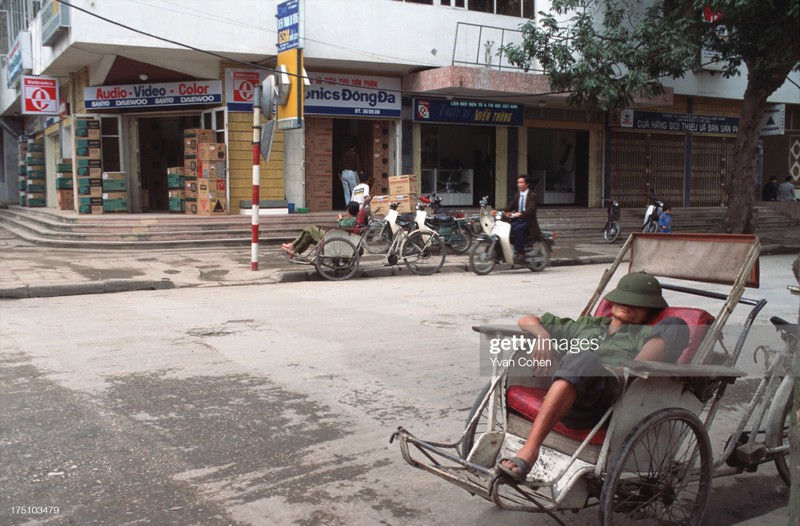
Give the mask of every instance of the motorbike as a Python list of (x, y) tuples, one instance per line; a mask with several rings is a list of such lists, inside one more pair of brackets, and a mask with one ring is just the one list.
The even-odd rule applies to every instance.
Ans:
[(527, 268), (534, 272), (540, 272), (549, 266), (551, 252), (555, 243), (555, 232), (542, 231), (538, 239), (527, 239), (525, 245), (525, 257), (523, 262), (515, 262), (513, 246), (511, 242), (511, 229), (510, 218), (505, 212), (497, 211), (493, 217), (489, 205), (488, 207), (488, 196), (481, 199), (481, 226), (484, 232), (473, 246), (469, 256), (469, 269), (478, 275), (485, 275), (490, 273), (498, 263), (506, 263), (512, 266), (519, 266)]
[(433, 231), (437, 232), (445, 244), (456, 254), (463, 254), (468, 251), (472, 242), (472, 237), (463, 218), (458, 219), (453, 215), (441, 212), (441, 198), (435, 196), (431, 198), (420, 196), (415, 219), (418, 228), (423, 231)]
[(662, 201), (658, 200), (651, 196), (649, 198), (649, 204), (646, 209), (643, 223), (642, 232), (647, 233), (654, 233), (658, 232), (658, 221), (663, 211), (664, 205)]
[(609, 243), (613, 243), (621, 236), (621, 223), (620, 225), (621, 209), (618, 201), (609, 199), (608, 201), (607, 216), (607, 221), (602, 231), (604, 240)]

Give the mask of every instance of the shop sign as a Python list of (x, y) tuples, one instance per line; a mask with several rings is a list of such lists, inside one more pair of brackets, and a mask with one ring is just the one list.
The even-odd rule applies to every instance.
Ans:
[(57, 78), (32, 76), (22, 76), (21, 80), (22, 92), (22, 113), (26, 115), (58, 115), (59, 111), (59, 86)]
[(226, 103), (228, 111), (233, 112), (252, 112), (255, 88), (259, 84), (266, 78), (269, 72), (264, 70), (227, 68), (225, 71), (225, 85)]
[(60, 36), (68, 31), (70, 24), (69, 7), (56, 0), (47, 0), (44, 4), (41, 10), (42, 36), (42, 46), (51, 46)]
[(761, 122), (760, 136), (777, 135), (783, 135), (785, 130), (785, 104), (774, 104), (766, 107)]
[(305, 88), (304, 114), (352, 116), (360, 117), (399, 118), (401, 114), (400, 78), (319, 73), (308, 72), (310, 86)]
[(218, 103), (222, 102), (222, 82), (218, 80), (211, 81), (191, 81), (168, 83), (148, 83), (129, 85), (95, 86), (84, 88), (85, 109), (105, 109), (138, 107), (143, 108), (198, 105)]
[(277, 44), (279, 53), (286, 51), (290, 49), (300, 48), (301, 29), (300, 0), (288, 0), (278, 4), (277, 9)]
[(724, 116), (713, 116), (694, 114), (686, 114), (634, 111), (631, 117), (631, 110), (623, 110), (620, 115), (620, 126), (624, 128), (647, 131), (664, 132), (697, 133), (704, 133), (726, 135), (734, 135), (738, 134), (739, 118)]
[(524, 104), (484, 101), (428, 99), (414, 98), (413, 117), (414, 122), (433, 123), (448, 123), (499, 126), (522, 126), (524, 119)]
[(7, 56), (6, 62), (7, 66), (7, 86), (9, 89), (16, 88), (23, 73), (28, 72), (32, 69), (31, 33), (27, 31), (20, 31), (17, 37)]

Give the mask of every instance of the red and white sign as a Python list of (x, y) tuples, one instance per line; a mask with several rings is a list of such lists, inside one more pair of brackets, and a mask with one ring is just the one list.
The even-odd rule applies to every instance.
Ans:
[(269, 72), (264, 70), (246, 69), (238, 69), (228, 68), (225, 73), (226, 101), (229, 111), (238, 112), (251, 112), (254, 97), (255, 87), (265, 79)]
[(22, 95), (23, 99), (22, 106), (22, 114), (33, 115), (59, 115), (59, 90), (58, 79), (49, 77), (27, 76), (21, 76)]

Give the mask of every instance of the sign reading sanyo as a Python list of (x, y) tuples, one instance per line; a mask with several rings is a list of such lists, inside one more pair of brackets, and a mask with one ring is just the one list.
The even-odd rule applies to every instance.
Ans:
[(305, 114), (344, 115), (367, 117), (392, 117), (399, 118), (401, 114), (401, 102), (400, 97), (401, 81), (397, 78), (318, 73), (309, 72), (310, 85), (305, 91)]
[(85, 108), (90, 109), (105, 109), (131, 107), (149, 107), (193, 105), (219, 103), (222, 99), (222, 83), (218, 80), (212, 81), (191, 81), (168, 83), (103, 86), (97, 86), (84, 88)]

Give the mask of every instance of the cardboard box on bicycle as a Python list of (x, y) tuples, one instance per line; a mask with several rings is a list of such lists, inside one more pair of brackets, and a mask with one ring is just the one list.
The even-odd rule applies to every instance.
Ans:
[(407, 175), (392, 176), (388, 178), (389, 192), (390, 195), (397, 195), (420, 194), (420, 185), (419, 178), (414, 174), (405, 174)]
[(381, 195), (373, 196), (370, 205), (371, 211), (373, 215), (386, 215), (392, 202), (399, 202), (397, 210), (400, 213), (410, 212), (415, 210), (419, 195), (415, 193), (410, 193), (406, 194), (401, 194)]

